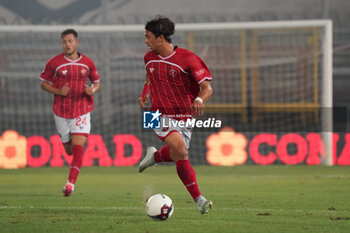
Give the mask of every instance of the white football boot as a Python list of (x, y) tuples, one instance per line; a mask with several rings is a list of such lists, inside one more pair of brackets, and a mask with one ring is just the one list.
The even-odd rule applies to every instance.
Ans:
[(71, 196), (72, 192), (73, 194), (74, 188), (74, 184), (73, 184), (68, 181), (67, 180), (67, 184), (64, 186), (62, 191), (63, 195), (63, 196), (67, 197)]
[(142, 173), (146, 168), (154, 165), (155, 164), (154, 157), (154, 153), (158, 150), (155, 147), (151, 146), (149, 147), (147, 147), (146, 154), (146, 155), (141, 161), (139, 164), (139, 173)]
[(209, 212), (209, 209), (211, 209), (213, 205), (212, 201), (206, 199), (204, 196), (201, 195), (197, 197), (196, 201), (195, 201), (199, 211), (201, 214), (205, 214)]

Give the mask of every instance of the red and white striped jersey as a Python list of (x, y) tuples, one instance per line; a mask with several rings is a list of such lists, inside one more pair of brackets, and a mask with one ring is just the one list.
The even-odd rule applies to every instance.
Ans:
[(95, 65), (92, 59), (82, 54), (75, 61), (68, 58), (62, 53), (50, 59), (45, 66), (44, 70), (39, 77), (43, 81), (49, 82), (54, 88), (62, 88), (67, 83), (70, 89), (68, 94), (65, 96), (54, 95), (53, 111), (57, 116), (70, 119), (86, 114), (94, 109), (94, 102), (93, 97), (86, 94), (85, 89), (87, 78), (93, 83), (99, 82), (99, 76)]
[(202, 59), (192, 52), (182, 48), (175, 46), (173, 53), (166, 57), (162, 57), (157, 53), (150, 51), (147, 52), (144, 57), (145, 67), (150, 80), (150, 99), (152, 106), (150, 111), (155, 111), (158, 109), (162, 114), (177, 120), (184, 120), (192, 117), (193, 113), (191, 106), (194, 100), (198, 96), (200, 89), (199, 84), (206, 80), (212, 80), (211, 73)]

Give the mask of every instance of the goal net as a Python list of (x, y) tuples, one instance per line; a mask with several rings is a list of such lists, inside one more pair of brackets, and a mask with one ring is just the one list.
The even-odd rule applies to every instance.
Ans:
[[(243, 162), (250, 164), (260, 163), (256, 156), (263, 158), (276, 155), (269, 163), (280, 164), (284, 163), (291, 164), (305, 163), (311, 152), (308, 136), (311, 132), (320, 135), (323, 143), (316, 143), (319, 148), (313, 149), (320, 153), (321, 164), (332, 165), (332, 112), (332, 21), (322, 20), (315, 21), (290, 21), (243, 23), (187, 24), (178, 24), (173, 39), (174, 44), (193, 51), (205, 61), (213, 75), (212, 87), (215, 93), (206, 104), (206, 118), (211, 117), (222, 120), (222, 125), (244, 137), (246, 144), (243, 149), (247, 155)], [(152, 131), (142, 128), (142, 112), (138, 104), (138, 99), (144, 83), (145, 72), (143, 56), (147, 49), (143, 42), (144, 32), (144, 25), (60, 26), (49, 26), (0, 26), (0, 135), (8, 129), (16, 130), (19, 134), (27, 137), (38, 135), (48, 139), (56, 132), (52, 114), (52, 95), (41, 90), (39, 76), (49, 58), (61, 53), (60, 32), (71, 27), (78, 31), (80, 40), (79, 51), (92, 58), (95, 62), (101, 78), (101, 89), (95, 96), (95, 109), (92, 115), (92, 134), (100, 135), (112, 159), (117, 149), (113, 137), (118, 134), (130, 134), (138, 138), (142, 144), (143, 152), (148, 144), (160, 148), (163, 144)], [(219, 147), (217, 160), (225, 159), (231, 156), (235, 146), (234, 137), (227, 141), (231, 146), (223, 150), (219, 140), (213, 140), (219, 129), (194, 129), (189, 153), (192, 164), (220, 164), (209, 159), (209, 144)], [(302, 138), (304, 142), (296, 140), (284, 140), (284, 148), (281, 141), (291, 135), (294, 139)], [(125, 145), (125, 154), (132, 154), (133, 147)], [(274, 138), (272, 141), (264, 140), (264, 135)], [(41, 153), (33, 148), (32, 155)], [(287, 163), (283, 156), (281, 150), (289, 159)], [(255, 146), (258, 137), (261, 143)]]

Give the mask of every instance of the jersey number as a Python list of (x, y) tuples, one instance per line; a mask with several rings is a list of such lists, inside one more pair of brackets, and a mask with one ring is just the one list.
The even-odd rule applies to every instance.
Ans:
[(83, 118), (83, 119), (80, 117), (79, 116), (76, 120), (76, 126), (81, 126), (82, 124), (86, 126), (87, 126), (86, 117)]

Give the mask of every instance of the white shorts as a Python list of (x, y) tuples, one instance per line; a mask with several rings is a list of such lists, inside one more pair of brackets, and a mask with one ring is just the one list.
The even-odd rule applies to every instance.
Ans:
[(174, 132), (176, 132), (180, 133), (187, 147), (188, 148), (189, 148), (192, 132), (192, 128), (180, 127), (177, 125), (179, 124), (175, 123), (179, 121), (171, 118), (163, 117), (161, 117), (161, 122), (163, 123), (164, 121), (167, 122), (166, 127), (162, 124), (162, 127), (158, 129), (154, 129), (155, 132), (160, 139), (163, 140), (169, 135)]
[(83, 115), (76, 118), (70, 119), (63, 118), (58, 116), (54, 114), (54, 118), (56, 126), (57, 131), (60, 136), (62, 143), (66, 143), (70, 141), (71, 139), (71, 135), (84, 135), (88, 136), (90, 132), (91, 128), (90, 116), (90, 112), (88, 113)]

